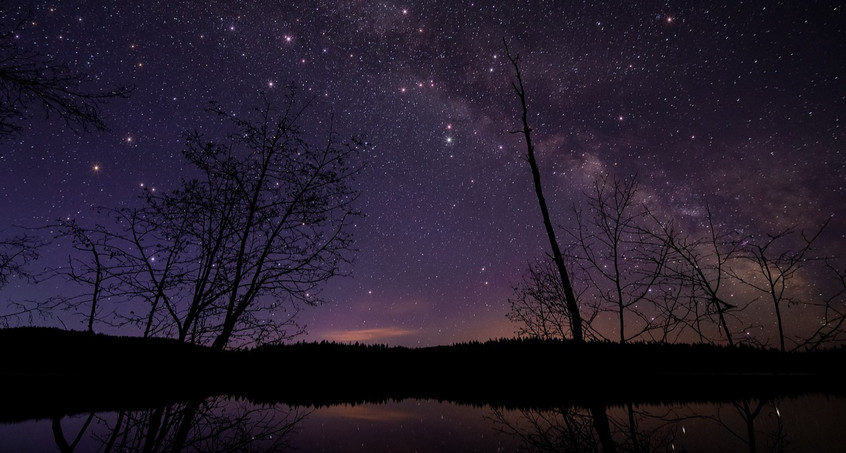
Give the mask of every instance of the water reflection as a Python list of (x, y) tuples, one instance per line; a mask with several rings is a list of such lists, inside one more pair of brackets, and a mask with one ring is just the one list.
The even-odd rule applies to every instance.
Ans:
[[(846, 399), (807, 394), (799, 398), (749, 399), (711, 403), (641, 404), (637, 403), (549, 408), (506, 408), (417, 399), (360, 404), (340, 404), (318, 407), (293, 407), (280, 403), (255, 403), (242, 399), (219, 396), (136, 410), (82, 413), (69, 416), (55, 416), (33, 422), (28, 430), (15, 429), (15, 425), (0, 425), (0, 446), (10, 436), (32, 435), (32, 451), (89, 452), (266, 451), (520, 451), (638, 452), (671, 451), (703, 452), (714, 451), (800, 451), (839, 452), (846, 439), (842, 426), (846, 420)], [(37, 444), (49, 438), (49, 447)]]
[(92, 440), (85, 448), (90, 449), (96, 446), (96, 451), (107, 453), (115, 452), (246, 451), (283, 451), (289, 447), (291, 438), (297, 427), (310, 411), (305, 409), (293, 409), (280, 405), (256, 405), (244, 400), (235, 400), (223, 396), (133, 411), (123, 410), (101, 416), (92, 413), (88, 414), (82, 426), (69, 433), (62, 425), (62, 418), (51, 417), (51, 427), (58, 451), (65, 453), (74, 452), (85, 434)]
[[(495, 409), (491, 410), (491, 420), (498, 430), (519, 440), (521, 450), (544, 452), (642, 452), (665, 451), (703, 452), (714, 451), (747, 451), (752, 453), (762, 451), (797, 451), (836, 452), (841, 450), (846, 437), (840, 427), (846, 419), (846, 402), (817, 395), (785, 400), (744, 400), (725, 403), (636, 406), (631, 404), (607, 408), (597, 407), (586, 408), (572, 407), (549, 410), (525, 409), (514, 411)], [(794, 415), (788, 423), (782, 413), (784, 407)], [(830, 418), (825, 416), (826, 408), (838, 415)]]

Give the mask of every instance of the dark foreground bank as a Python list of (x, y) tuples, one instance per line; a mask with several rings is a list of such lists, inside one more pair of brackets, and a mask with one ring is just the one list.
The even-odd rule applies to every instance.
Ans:
[(245, 351), (219, 351), (165, 339), (105, 336), (43, 328), (0, 329), (0, 382), (6, 394), (0, 413), (0, 421), (13, 421), (95, 411), (143, 408), (225, 394), (258, 402), (313, 406), (341, 403), (356, 403), (417, 398), (450, 401), (462, 404), (541, 408), (569, 405), (609, 405), (632, 402), (730, 401), (745, 398), (770, 398), (816, 393), (844, 395), (842, 365), (846, 356), (844, 348), (806, 353), (783, 353), (767, 349), (691, 345), (588, 343), (582, 345), (559, 341), (505, 340), (424, 348), (413, 348), (315, 343), (263, 347)]

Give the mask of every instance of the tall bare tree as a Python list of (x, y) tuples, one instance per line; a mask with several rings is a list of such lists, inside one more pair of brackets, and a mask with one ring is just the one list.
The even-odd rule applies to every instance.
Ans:
[(793, 227), (785, 229), (775, 234), (768, 234), (760, 239), (753, 238), (749, 240), (741, 257), (753, 263), (757, 272), (751, 275), (740, 272), (733, 272), (735, 278), (764, 295), (772, 305), (777, 324), (779, 346), (781, 351), (786, 351), (783, 313), (784, 307), (800, 303), (798, 299), (790, 292), (788, 282), (793, 279), (808, 261), (815, 259), (809, 256), (813, 246), (831, 219), (827, 219), (819, 229), (809, 235), (801, 231), (801, 238), (795, 248), (791, 245), (797, 232)]
[(172, 191), (144, 191), (142, 207), (103, 210), (113, 221), (110, 227), (97, 226), (89, 230), (70, 229), (77, 249), (87, 253), (87, 259), (75, 261), (63, 274), (78, 282), (91, 284), (94, 303), (107, 294), (114, 304), (115, 322), (120, 325), (131, 323), (143, 330), (143, 335), (176, 338), (182, 341), (225, 348), (236, 338), (241, 345), (274, 342), (302, 333), (295, 316), (302, 305), (320, 304), (320, 284), (333, 277), (347, 273), (353, 256), (352, 224), (360, 215), (353, 205), (359, 192), (351, 186), (361, 167), (358, 156), (365, 143), (357, 138), (342, 142), (331, 129), (319, 145), (308, 143), (298, 123), (308, 104), (299, 103), (293, 86), (287, 98), (278, 107), (265, 98), (254, 119), (243, 119), (215, 107), (210, 113), (231, 126), (231, 134), (209, 141), (197, 132), (187, 134), (184, 155), (194, 169), (195, 178), (184, 180)]
[(654, 299), (661, 296), (657, 286), (663, 279), (663, 270), (668, 254), (668, 247), (662, 241), (658, 241), (646, 232), (647, 210), (636, 201), (638, 194), (636, 178), (622, 179), (605, 175), (595, 181), (591, 192), (587, 194), (587, 212), (576, 209), (577, 230), (565, 230), (575, 245), (572, 250), (574, 260), (580, 267), (580, 275), (593, 296), (602, 302), (603, 309), (615, 312), (618, 323), (619, 343), (639, 337), (653, 328), (656, 320)]
[(536, 159), (534, 145), (532, 139), (532, 130), (528, 122), (527, 96), (519, 64), (519, 55), (512, 55), (505, 44), (506, 54), (514, 69), (516, 80), (512, 81), (512, 86), (521, 104), (521, 115), (522, 129), (513, 132), (523, 135), (526, 144), (527, 152), (525, 157), (531, 168), (535, 192), (541, 212), (546, 233), (551, 247), (552, 257), (557, 269), (560, 280), (569, 319), (572, 339), (577, 342), (584, 342), (583, 323), (578, 304), (567, 267), (557, 239), (555, 231), (544, 195), (539, 167)]

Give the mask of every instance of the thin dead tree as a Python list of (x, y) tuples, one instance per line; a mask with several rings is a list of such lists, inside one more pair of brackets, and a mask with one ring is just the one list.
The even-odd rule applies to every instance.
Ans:
[(57, 230), (58, 237), (68, 237), (71, 241), (71, 247), (82, 254), (82, 257), (70, 255), (66, 266), (48, 270), (51, 276), (58, 276), (81, 285), (90, 289), (90, 293), (80, 296), (64, 296), (60, 297), (67, 309), (77, 309), (89, 298), (90, 306), (87, 317), (87, 332), (93, 333), (100, 301), (104, 292), (108, 277), (107, 273), (113, 271), (107, 262), (110, 246), (108, 242), (109, 234), (100, 227), (85, 229), (73, 220), (60, 220), (57, 225), (46, 227)]
[(790, 306), (801, 302), (790, 294), (788, 282), (810, 261), (816, 259), (808, 256), (814, 244), (828, 224), (829, 218), (815, 231), (808, 235), (804, 232), (800, 232), (801, 239), (795, 248), (791, 247), (792, 240), (797, 232), (794, 227), (788, 228), (774, 234), (768, 234), (760, 240), (750, 239), (741, 257), (754, 264), (757, 272), (751, 275), (739, 272), (732, 272), (733, 276), (744, 284), (765, 295), (772, 305), (776, 319), (780, 351), (786, 351), (784, 322), (783, 318), (785, 305)]
[(629, 340), (640, 337), (655, 327), (655, 298), (659, 296), (658, 287), (663, 278), (663, 270), (670, 248), (645, 232), (646, 211), (637, 201), (637, 184), (635, 178), (622, 180), (615, 177), (611, 179), (606, 175), (594, 182), (593, 190), (586, 195), (588, 211), (576, 210), (577, 228), (573, 230), (565, 229), (575, 245), (572, 250), (574, 260), (581, 268), (580, 274), (592, 293), (602, 302), (604, 309), (614, 312), (618, 322), (619, 343), (624, 343)]
[(536, 158), (534, 146), (532, 139), (532, 130), (528, 122), (527, 96), (519, 64), (519, 55), (512, 55), (505, 44), (506, 54), (514, 69), (516, 80), (511, 83), (515, 93), (520, 101), (522, 128), (512, 132), (523, 135), (526, 144), (527, 152), (525, 157), (531, 168), (535, 192), (540, 208), (546, 233), (551, 247), (553, 261), (556, 265), (561, 282), (570, 323), (570, 328), (573, 340), (577, 342), (584, 342), (583, 323), (579, 309), (579, 305), (575, 295), (569, 274), (559, 245), (546, 201), (543, 192), (540, 172)]

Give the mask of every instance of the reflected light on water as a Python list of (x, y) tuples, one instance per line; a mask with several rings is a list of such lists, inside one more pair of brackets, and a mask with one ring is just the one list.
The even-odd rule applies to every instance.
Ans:
[[(180, 414), (190, 407), (197, 424), (190, 430), (187, 446), (197, 441), (213, 451), (223, 446), (244, 445), (255, 451), (272, 450), (280, 446), (302, 451), (362, 452), (431, 451), (596, 451), (609, 441), (621, 451), (682, 451), (691, 452), (734, 451), (780, 451), (788, 447), (796, 450), (829, 453), (841, 452), (846, 440), (846, 399), (815, 395), (800, 397), (715, 403), (643, 404), (545, 409), (474, 406), (431, 400), (407, 399), (382, 403), (342, 404), (315, 408), (286, 406), (282, 404), (254, 404), (242, 399), (215, 397), (196, 404), (185, 403), (124, 413), (110, 412), (96, 413), (89, 427), (84, 423), (89, 413), (63, 417), (57, 421), (65, 440), (72, 440), (82, 430), (76, 453), (103, 451), (104, 443), (115, 432), (141, 440), (122, 451), (141, 451), (144, 439), (157, 436), (164, 441), (149, 451), (170, 451), (178, 433), (172, 426), (150, 424), (150, 415), (158, 413), (178, 423)], [(0, 450), (22, 452), (59, 452), (55, 420), (41, 419), (0, 425)], [(610, 437), (598, 435), (600, 426), (610, 426)]]

